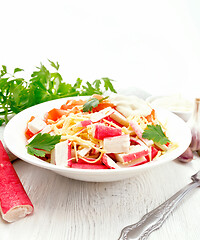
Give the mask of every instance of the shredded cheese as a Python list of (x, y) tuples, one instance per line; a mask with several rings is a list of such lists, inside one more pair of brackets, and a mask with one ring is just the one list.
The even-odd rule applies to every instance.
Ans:
[(65, 140), (63, 141), (68, 140), (75, 141), (77, 143), (81, 145), (90, 147), (95, 149), (99, 151), (100, 152), (105, 153), (106, 151), (102, 149), (95, 146), (95, 144), (88, 140), (84, 140), (81, 138), (77, 136), (67, 135), (63, 136), (61, 136), (61, 140)]
[(76, 162), (78, 162), (78, 158), (77, 149), (77, 144), (74, 142), (73, 142), (75, 154), (75, 158)]
[(110, 125), (115, 127), (116, 128), (117, 128), (121, 129), (121, 127), (114, 123), (105, 119), (103, 119), (104, 122)]
[(97, 159), (93, 160), (89, 160), (83, 157), (79, 156), (80, 159), (84, 160), (84, 161), (92, 164), (93, 162), (93, 164), (97, 162), (102, 158), (103, 152), (101, 152), (101, 153)]

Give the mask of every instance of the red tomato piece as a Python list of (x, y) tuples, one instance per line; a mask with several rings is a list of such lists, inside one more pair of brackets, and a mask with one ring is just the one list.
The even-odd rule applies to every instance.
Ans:
[(51, 120), (56, 121), (64, 115), (68, 114), (67, 113), (65, 110), (53, 108), (53, 109), (48, 112), (46, 118), (46, 120), (50, 119)]

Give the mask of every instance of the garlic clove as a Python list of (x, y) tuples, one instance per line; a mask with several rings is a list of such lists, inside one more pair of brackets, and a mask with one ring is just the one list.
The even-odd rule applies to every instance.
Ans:
[(200, 133), (198, 129), (193, 129), (191, 130), (192, 134), (192, 138), (191, 142), (190, 147), (192, 151), (196, 151), (200, 150)]
[(186, 151), (181, 155), (177, 158), (178, 160), (182, 162), (187, 163), (193, 160), (193, 153), (190, 147), (188, 147)]

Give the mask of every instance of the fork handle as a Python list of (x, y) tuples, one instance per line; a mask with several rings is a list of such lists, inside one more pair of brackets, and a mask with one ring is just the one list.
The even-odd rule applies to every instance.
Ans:
[(143, 240), (147, 239), (150, 234), (151, 233), (161, 227), (164, 222), (168, 216), (174, 209), (183, 197), (189, 192), (193, 189), (199, 186), (200, 186), (200, 181), (194, 181), (196, 182), (192, 182), (183, 188), (166, 201), (156, 208), (142, 217), (142, 219), (138, 222), (132, 225), (130, 225), (124, 228), (121, 233), (120, 238), (117, 240)]

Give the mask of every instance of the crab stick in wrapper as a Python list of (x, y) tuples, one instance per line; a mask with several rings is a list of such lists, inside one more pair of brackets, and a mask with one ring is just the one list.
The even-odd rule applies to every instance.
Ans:
[(24, 189), (22, 184), (12, 164), (11, 163), (7, 153), (1, 141), (0, 142), (0, 211), (4, 220), (8, 222), (13, 222), (20, 219), (33, 212), (33, 205), (30, 200)]

